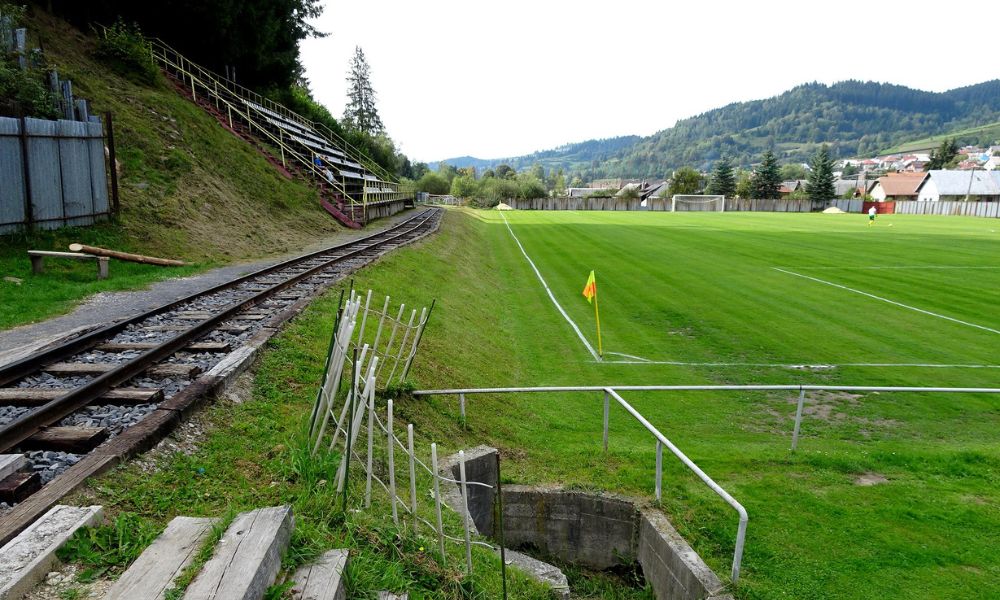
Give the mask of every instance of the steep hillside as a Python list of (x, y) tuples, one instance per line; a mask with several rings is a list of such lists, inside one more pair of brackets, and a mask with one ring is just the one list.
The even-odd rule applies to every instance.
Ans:
[(41, 44), (48, 62), (73, 82), (75, 95), (91, 100), (93, 112), (112, 111), (120, 169), (121, 212), (118, 222), (123, 244), (132, 250), (181, 257), (201, 262), (222, 262), (290, 251), (338, 231), (340, 227), (318, 207), (318, 198), (310, 186), (286, 179), (251, 146), (226, 131), (210, 115), (180, 95), (162, 79), (150, 87), (114, 73), (93, 56), (95, 41), (62, 21), (35, 9), (29, 18), (29, 38)]
[(1000, 79), (941, 93), (928, 92), (895, 85), (870, 82), (847, 81), (829, 85), (814, 83), (799, 86), (773, 98), (730, 104), (678, 122), (672, 127), (643, 138), (633, 136), (585, 142), (525, 156), (500, 160), (475, 160), (452, 159), (445, 162), (459, 166), (471, 164), (493, 166), (503, 161), (520, 169), (539, 163), (552, 168), (560, 167), (588, 179), (600, 177), (652, 177), (668, 175), (675, 168), (686, 165), (707, 170), (722, 154), (728, 154), (743, 166), (758, 162), (763, 151), (773, 147), (783, 161), (806, 162), (820, 144), (829, 143), (834, 156), (871, 155), (905, 141), (990, 124), (1000, 119)]

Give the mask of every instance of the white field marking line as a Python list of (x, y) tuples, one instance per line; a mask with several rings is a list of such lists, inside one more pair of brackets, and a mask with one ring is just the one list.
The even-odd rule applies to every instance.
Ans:
[(609, 361), (611, 362), (627, 364), (632, 364), (636, 362), (643, 363), (648, 363), (653, 362), (648, 359), (637, 356), (622, 353), (614, 352), (609, 351), (604, 354), (619, 356), (626, 358), (633, 359), (632, 361)]
[(772, 267), (774, 270), (834, 287), (855, 293), (890, 304), (910, 310), (945, 320), (993, 333), (1000, 334), (1000, 330), (995, 329), (972, 323), (905, 304), (839, 284), (813, 277), (776, 267)]
[(923, 265), (901, 266), (888, 266), (884, 265), (874, 266), (862, 266), (800, 266), (795, 268), (814, 270), (913, 270), (936, 269), (986, 269), (991, 270), (1000, 269), (1000, 266), (969, 266), (947, 265)]
[(642, 361), (605, 361), (611, 364), (659, 365), (703, 367), (765, 367), (795, 369), (829, 369), (847, 367), (880, 368), (958, 368), (981, 369), (1000, 369), (1000, 365), (976, 364), (947, 364), (925, 363), (851, 363), (827, 364), (760, 363), (718, 362), (693, 362), (640, 360)]
[(577, 325), (569, 316), (561, 306), (550, 289), (539, 270), (526, 252), (522, 244), (513, 231), (503, 212), (499, 212), (504, 221), (510, 233), (546, 291), (552, 302), (565, 319), (570, 325), (596, 362), (601, 362), (601, 358), (586, 339)]

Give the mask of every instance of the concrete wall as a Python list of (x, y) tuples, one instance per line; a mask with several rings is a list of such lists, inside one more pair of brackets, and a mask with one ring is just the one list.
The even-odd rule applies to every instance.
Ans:
[(367, 216), (369, 221), (379, 218), (391, 216), (403, 211), (405, 207), (403, 198), (398, 200), (389, 200), (369, 203), (367, 210)]
[[(638, 508), (633, 500), (604, 494), (593, 494), (551, 487), (507, 485), (502, 487), (504, 508), (504, 533), (507, 546), (530, 550), (594, 569), (606, 569), (626, 563), (638, 561), (658, 600), (722, 600), (727, 598), (723, 583), (676, 531), (663, 514), (657, 511)], [(469, 513), (479, 534), (496, 539), (495, 490), (477, 486), (469, 486)], [(496, 487), (498, 477), (495, 449), (481, 446), (466, 452), (466, 473), (468, 481), (478, 481)], [(442, 461), (442, 472), (455, 479), (460, 476), (456, 454)], [(457, 488), (443, 490), (444, 501), (461, 511), (461, 501)]]
[(607, 496), (555, 489), (547, 489), (529, 486), (507, 486), (503, 488), (505, 539), (508, 546), (515, 548), (530, 548), (568, 562), (600, 570), (635, 562), (638, 548), (638, 513), (630, 501)]

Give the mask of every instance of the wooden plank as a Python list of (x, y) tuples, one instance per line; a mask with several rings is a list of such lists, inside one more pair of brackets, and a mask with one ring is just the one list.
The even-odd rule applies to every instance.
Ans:
[[(56, 375), (76, 376), (87, 375), (99, 375), (119, 367), (122, 363), (56, 363), (43, 368), (45, 372)], [(155, 377), (182, 377), (191, 378), (201, 373), (201, 369), (198, 365), (171, 363), (162, 363), (152, 367), (146, 371), (147, 375)]]
[(23, 501), (41, 488), (42, 484), (41, 478), (38, 473), (15, 473), (0, 481), (0, 502), (4, 502), (8, 504), (14, 504)]
[(258, 321), (266, 318), (268, 316), (263, 314), (257, 314), (250, 313), (246, 314), (242, 314), (234, 316), (233, 319), (237, 320)]
[(22, 454), (4, 454), (0, 456), (0, 480), (2, 480), (22, 469), (27, 465), (27, 458)]
[(273, 582), (280, 567), (281, 557), (288, 545), (293, 527), (292, 507), (282, 506), (260, 509), (238, 515), (225, 533), (214, 554), (188, 588), (184, 596), (185, 600), (260, 600)]
[(28, 250), (27, 252), (29, 256), (53, 257), (83, 260), (96, 260), (98, 257), (94, 255), (81, 253), (71, 252), (50, 251)]
[(343, 573), (349, 559), (349, 551), (345, 549), (336, 549), (324, 553), (317, 562), (302, 566), (294, 574), (292, 578), (295, 584), (291, 592), (293, 600), (345, 600), (346, 594), (343, 577)]
[(20, 598), (35, 586), (57, 563), (56, 551), (81, 527), (95, 525), (103, 519), (103, 511), (101, 506), (78, 507), (61, 505), (53, 508), (15, 538), (0, 549), (0, 598)]
[(172, 377), (170, 378), (183, 377), (189, 379), (193, 378), (202, 372), (201, 366), (189, 364), (163, 363), (146, 370), (146, 374), (153, 377)]
[(117, 456), (92, 454), (86, 457), (26, 500), (16, 505), (0, 519), (0, 543), (7, 543), (19, 533), (37, 520), (64, 496), (74, 490), (90, 476), (101, 473), (118, 464), (119, 460)]
[[(95, 349), (105, 352), (142, 351), (154, 348), (160, 344), (153, 342), (135, 342), (133, 343), (106, 343), (98, 345)], [(186, 346), (185, 350), (191, 351), (214, 352), (227, 352), (231, 351), (231, 344), (224, 342), (213, 342), (195, 342)]]
[[(0, 406), (40, 406), (73, 390), (60, 388), (0, 388)], [(161, 402), (164, 394), (161, 389), (141, 388), (120, 388), (107, 392), (90, 403), (94, 405), (105, 404), (114, 404), (122, 406), (132, 406), (140, 404), (149, 404)]]
[(27, 450), (52, 450), (79, 454), (90, 452), (110, 436), (108, 429), (103, 427), (79, 427), (71, 426), (67, 427), (57, 426), (43, 429), (26, 440), (21, 447)]
[(141, 598), (145, 600), (163, 600), (167, 589), (173, 587), (173, 582), (192, 561), (210, 532), (214, 519), (204, 518), (176, 517), (170, 522), (165, 530), (139, 557), (112, 586), (105, 596), (103, 600), (131, 600)]

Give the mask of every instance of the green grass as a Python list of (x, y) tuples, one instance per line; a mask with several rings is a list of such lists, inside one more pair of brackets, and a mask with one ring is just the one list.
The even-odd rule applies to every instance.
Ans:
[[(507, 218), (564, 308), (594, 342), (592, 307), (579, 295), (590, 268), (597, 271), (605, 349), (662, 361), (734, 363), (730, 366), (595, 363), (554, 308), (496, 212), (452, 210), (435, 238), (391, 255), (356, 274), (356, 287), (387, 294), (414, 307), (438, 301), (411, 376), (420, 388), (499, 385), (796, 383), (995, 386), (997, 369), (844, 366), (815, 372), (752, 364), (940, 363), (996, 364), (997, 335), (775, 271), (778, 266), (997, 330), (1000, 269), (857, 269), (862, 266), (1000, 266), (996, 223), (982, 218), (882, 216), (874, 229), (857, 215), (582, 213), (507, 212)], [(903, 598), (992, 597), (1000, 595), (1000, 565), (992, 533), (1000, 529), (1000, 452), (996, 443), (1000, 399), (983, 395), (876, 394), (812, 398), (797, 454), (788, 451), (795, 393), (692, 392), (667, 394), (627, 393), (625, 397), (748, 509), (750, 521), (738, 598)], [(318, 381), (338, 289), (314, 304), (273, 342), (257, 373), (253, 402), (210, 408), (214, 431), (195, 454), (174, 456), (153, 476), (130, 467), (100, 479), (98, 494), (116, 510), (139, 512), (155, 521), (176, 514), (208, 514), (285, 502), (294, 503), (299, 525), (289, 567), (341, 542), (360, 551), (352, 569), (355, 591), (387, 588), (422, 590), (415, 597), (462, 598), (459, 587), (431, 593), (432, 586), (462, 580), (452, 561), (443, 575), (381, 520), (385, 508), (337, 521), (337, 505), (317, 484), (335, 467), (302, 460), (299, 438)], [(622, 410), (612, 409), (609, 452), (600, 452), (600, 394), (469, 397), (468, 429), (460, 427), (456, 399), (439, 396), (399, 401), (396, 423), (415, 423), (421, 455), (434, 440), (447, 452), (484, 442), (502, 449), (505, 482), (554, 484), (629, 494), (652, 504), (654, 448), (651, 438)], [(666, 455), (662, 510), (724, 580), (732, 558), (736, 514), (677, 461)], [(889, 483), (862, 488), (854, 480), (867, 471), (885, 475)], [(593, 597), (616, 597), (597, 584)], [(511, 597), (537, 597), (525, 586)], [(489, 596), (496, 580), (476, 588)]]

